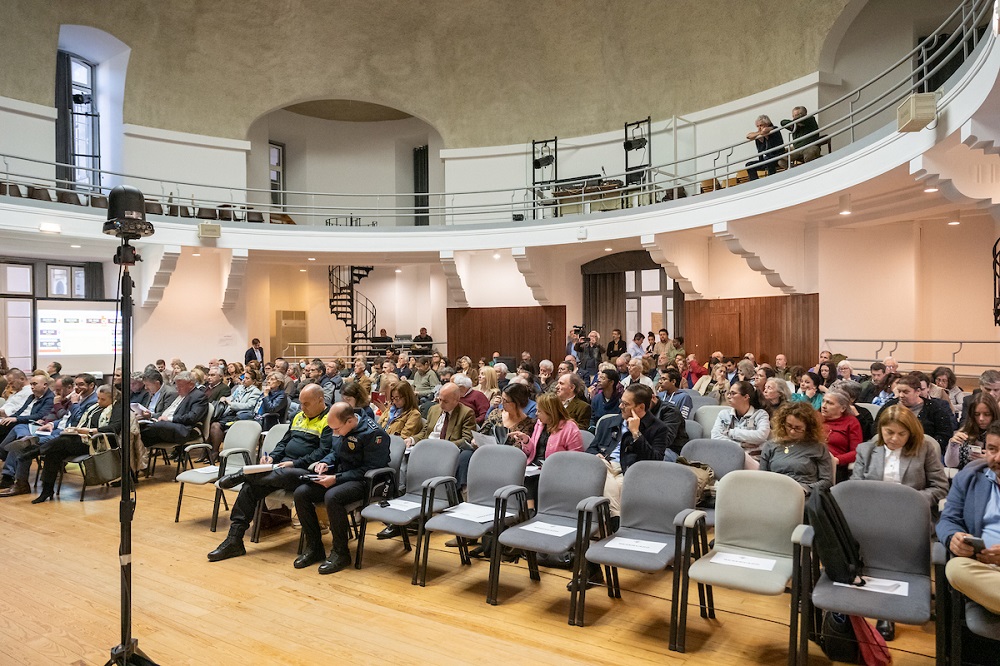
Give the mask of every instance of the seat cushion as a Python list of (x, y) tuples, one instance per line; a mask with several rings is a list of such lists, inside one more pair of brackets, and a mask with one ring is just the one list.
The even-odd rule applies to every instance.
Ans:
[[(675, 556), (675, 536), (661, 533), (629, 528), (621, 528), (617, 533), (610, 537), (590, 545), (586, 553), (586, 560), (603, 565), (618, 567), (645, 572), (654, 572), (661, 571), (672, 564)], [(615, 538), (633, 539), (661, 543), (665, 545), (657, 554), (609, 547), (606, 545)]]
[[(791, 577), (793, 569), (793, 558), (777, 554), (732, 547), (723, 547), (710, 549), (709, 553), (690, 565), (689, 574), (691, 579), (702, 583), (747, 591), (753, 593), (767, 595), (778, 595), (783, 593)], [(718, 564), (711, 561), (717, 552), (728, 553), (775, 560), (774, 568), (770, 571)]]
[[(577, 519), (549, 514), (538, 514), (525, 522), (505, 530), (499, 537), (499, 542), (503, 545), (526, 550), (551, 554), (563, 553), (576, 545), (576, 535)], [(558, 536), (536, 532), (525, 528), (535, 523), (544, 523), (566, 527), (573, 527), (572, 531), (562, 536)], [(596, 531), (598, 526), (594, 523), (592, 533)]]
[(813, 591), (813, 604), (817, 607), (825, 610), (916, 625), (921, 625), (928, 621), (931, 615), (931, 581), (929, 576), (921, 576), (890, 571), (866, 568), (863, 575), (899, 581), (907, 582), (909, 587), (907, 596), (876, 592), (860, 587), (847, 587), (835, 584), (823, 572)]
[(966, 623), (970, 631), (980, 636), (995, 640), (1000, 640), (1000, 616), (994, 614), (987, 610), (982, 606), (974, 602), (970, 601), (966, 603)]
[(203, 473), (196, 469), (190, 469), (183, 472), (177, 476), (176, 481), (187, 484), (198, 485), (214, 484), (219, 479), (217, 469), (211, 473)]
[[(377, 502), (364, 507), (361, 516), (367, 520), (373, 520), (392, 525), (406, 525), (416, 520), (420, 513), (420, 507), (403, 510), (390, 507), (382, 507)], [(439, 498), (434, 500), (433, 513), (441, 511), (449, 506), (447, 499)], [(418, 494), (409, 493), (398, 499), (421, 504), (421, 496)]]

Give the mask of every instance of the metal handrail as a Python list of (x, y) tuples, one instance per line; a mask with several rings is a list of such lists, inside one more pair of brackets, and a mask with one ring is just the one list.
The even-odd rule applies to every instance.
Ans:
[(828, 349), (833, 347), (834, 343), (853, 344), (878, 344), (872, 358), (861, 358), (851, 357), (855, 360), (866, 362), (880, 361), (884, 350), (887, 345), (892, 345), (885, 355), (891, 357), (902, 344), (937, 344), (958, 345), (951, 353), (951, 362), (945, 362), (914, 360), (906, 360), (896, 359), (900, 363), (927, 366), (946, 366), (955, 371), (957, 367), (984, 368), (998, 368), (1000, 364), (965, 363), (958, 361), (957, 357), (964, 349), (966, 345), (988, 345), (996, 347), (1000, 340), (945, 340), (923, 339), (907, 339), (886, 337), (875, 339), (843, 338), (828, 338), (824, 340)]
[[(805, 117), (816, 117), (847, 101), (848, 111), (835, 120), (819, 126), (814, 141), (796, 149), (791, 137), (774, 151), (774, 158), (755, 163), (754, 168), (764, 167), (788, 158), (791, 152), (823, 144), (848, 132), (852, 142), (856, 140), (855, 128), (889, 109), (936, 74), (960, 52), (970, 55), (970, 43), (977, 41), (976, 31), (991, 9), (996, 12), (997, 0), (963, 0), (931, 34), (881, 73), (856, 89), (819, 108)], [(280, 213), (327, 218), (332, 213), (357, 213), (363, 211), (384, 218), (412, 217), (415, 213), (415, 206), (382, 206), (382, 197), (414, 197), (417, 193), (330, 193), (287, 190), (284, 195), (324, 198), (376, 199), (375, 209), (349, 205), (316, 205), (294, 204), (275, 206), (269, 203), (271, 193), (269, 189), (224, 187), (178, 181), (168, 181), (8, 155), (3, 155), (7, 179), (18, 178), (17, 183), (29, 185), (40, 179), (29, 174), (10, 172), (8, 159), (15, 159), (29, 163), (62, 166), (120, 178), (159, 183), (162, 194), (169, 187), (185, 186), (227, 192), (229, 199), (225, 204), (246, 207), (261, 213)], [(715, 182), (720, 176), (727, 179), (744, 171), (743, 158), (732, 161), (736, 150), (752, 142), (742, 141), (724, 147), (648, 168), (649, 181), (638, 186), (627, 184), (627, 174), (613, 174), (607, 178), (622, 180), (623, 186), (601, 190), (601, 198), (643, 204), (638, 195), (649, 196), (651, 202), (672, 191), (676, 202), (678, 190), (696, 186), (703, 175)], [(502, 215), (508, 222), (512, 213), (538, 211), (549, 207), (577, 203), (554, 198), (540, 199), (532, 194), (532, 186), (469, 191), (418, 193), (429, 198), (421, 210), (429, 216), (452, 220), (466, 216)], [(931, 45), (939, 61), (932, 69), (925, 63), (909, 68), (904, 77), (858, 108), (862, 94), (922, 51), (926, 53)], [(482, 196), (509, 192), (506, 202), (455, 204), (455, 196)], [(220, 201), (178, 195), (175, 205), (198, 208), (215, 208)], [(248, 200), (251, 194), (260, 194), (266, 202), (235, 201), (238, 191)], [(685, 174), (680, 167), (688, 163), (694, 164), (695, 171)], [(55, 181), (55, 191), (75, 191)], [(698, 169), (698, 162), (711, 159), (711, 167)], [(587, 193), (580, 189), (580, 203), (586, 204)], [(947, 30), (951, 31), (941, 44), (936, 41)], [(675, 121), (670, 131), (677, 133)], [(657, 176), (667, 176), (663, 181), (657, 181)], [(97, 186), (100, 193), (108, 188)]]

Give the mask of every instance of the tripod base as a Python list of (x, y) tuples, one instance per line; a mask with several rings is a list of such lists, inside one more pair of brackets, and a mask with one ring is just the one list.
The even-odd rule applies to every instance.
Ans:
[(157, 666), (157, 664), (148, 658), (137, 646), (137, 639), (132, 639), (130, 649), (128, 649), (123, 645), (119, 645), (112, 649), (110, 659), (104, 666)]

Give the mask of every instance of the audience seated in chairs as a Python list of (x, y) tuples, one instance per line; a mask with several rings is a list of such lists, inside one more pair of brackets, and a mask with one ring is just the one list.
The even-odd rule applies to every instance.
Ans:
[(837, 461), (837, 481), (845, 480), (851, 475), (847, 467), (855, 461), (856, 450), (862, 439), (862, 432), (859, 419), (850, 412), (850, 401), (845, 393), (835, 390), (830, 390), (823, 396), (821, 410), (828, 449), (835, 457)]
[(238, 420), (250, 420), (254, 418), (262, 398), (259, 375), (256, 370), (251, 368), (244, 370), (242, 377), (242, 383), (236, 386), (230, 395), (221, 397), (210, 427), (208, 440), (212, 447), (212, 458), (214, 462), (222, 444), (226, 431), (231, 424)]
[(776, 128), (767, 115), (759, 115), (755, 121), (756, 130), (747, 134), (747, 139), (754, 141), (758, 155), (757, 158), (746, 163), (749, 180), (753, 181), (758, 178), (758, 168), (766, 170), (768, 175), (774, 175), (778, 168), (778, 159), (782, 154), (783, 140), (780, 129)]
[(770, 435), (770, 422), (767, 412), (759, 407), (756, 392), (750, 382), (740, 381), (732, 384), (727, 393), (730, 407), (719, 412), (711, 432), (711, 439), (735, 441), (740, 444), (747, 456), (747, 468), (756, 468), (754, 459), (759, 456), (761, 448)]
[(147, 425), (142, 430), (142, 438), (147, 446), (166, 443), (180, 446), (190, 441), (193, 433), (201, 428), (206, 417), (209, 406), (204, 390), (196, 387), (194, 374), (187, 371), (180, 371), (173, 380), (179, 396), (154, 422)]
[(901, 404), (911, 410), (916, 412), (925, 433), (937, 441), (941, 450), (946, 450), (948, 440), (953, 436), (954, 426), (951, 409), (943, 400), (922, 397), (921, 391), (925, 389), (920, 373), (910, 373), (900, 378), (895, 387), (896, 396), (884, 403), (879, 414), (891, 405)]
[(948, 442), (947, 448), (944, 454), (944, 465), (951, 468), (963, 469), (971, 462), (982, 458), (985, 447), (985, 440), (989, 425), (1000, 419), (1000, 407), (990, 393), (983, 391), (972, 397), (969, 407), (969, 416)]
[(789, 159), (779, 160), (779, 165), (783, 168), (788, 168), (790, 162), (791, 166), (801, 163), (805, 163), (817, 159), (821, 154), (821, 145), (808, 145), (820, 139), (818, 123), (815, 116), (809, 116), (805, 106), (795, 106), (792, 111), (792, 120), (781, 120), (780, 125), (781, 129), (789, 131), (792, 136), (792, 150), (789, 155)]
[(402, 381), (393, 385), (388, 393), (389, 403), (388, 409), (383, 412), (379, 420), (379, 427), (390, 435), (395, 435), (404, 439), (413, 437), (422, 431), (424, 425), (419, 411), (417, 398), (412, 387), (408, 382)]
[(473, 410), (477, 426), (482, 425), (490, 408), (489, 401), (483, 393), (474, 389), (472, 379), (463, 373), (459, 372), (453, 376), (451, 381), (460, 388), (460, 402)]
[(587, 430), (590, 426), (592, 415), (592, 407), (588, 397), (586, 386), (580, 375), (574, 374), (562, 374), (556, 382), (555, 394), (569, 415), (576, 423), (581, 430)]
[[(512, 382), (507, 385), (500, 394), (493, 398), (490, 411), (482, 428), (483, 432), (496, 434), (496, 426), (503, 426), (509, 433), (520, 432), (529, 436), (534, 432), (535, 418), (528, 416), (525, 411), (530, 401), (530, 391), (526, 385), (516, 382)], [(521, 443), (517, 438), (509, 437), (505, 442), (521, 448)]]
[(122, 430), (121, 410), (112, 408), (121, 398), (121, 393), (107, 385), (101, 385), (96, 392), (97, 400), (81, 413), (76, 425), (64, 428), (59, 435), (48, 440), (40, 447), (43, 463), (41, 474), (42, 488), (39, 494), (31, 503), (38, 504), (53, 498), (55, 491), (55, 482), (66, 458), (94, 453), (93, 445), (94, 437), (99, 433), (116, 434)]
[(619, 404), (621, 396), (624, 390), (620, 383), (620, 374), (609, 364), (604, 364), (597, 376), (596, 390), (591, 401), (591, 418), (589, 426), (589, 430), (593, 432), (596, 428), (598, 421), (607, 414), (617, 414), (620, 410)]

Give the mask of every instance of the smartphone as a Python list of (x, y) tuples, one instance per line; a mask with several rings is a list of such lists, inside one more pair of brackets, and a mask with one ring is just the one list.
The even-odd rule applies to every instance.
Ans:
[(978, 555), (981, 552), (986, 548), (985, 544), (982, 538), (978, 537), (970, 536), (965, 536), (963, 539), (964, 543), (973, 547), (974, 551), (974, 555)]
[(305, 480), (313, 482), (317, 481), (320, 477), (322, 475), (314, 474), (308, 474), (306, 475), (302, 475), (301, 478)]
[(378, 391), (374, 391), (371, 395), (371, 401), (378, 403), (383, 403), (384, 399), (382, 393)]

